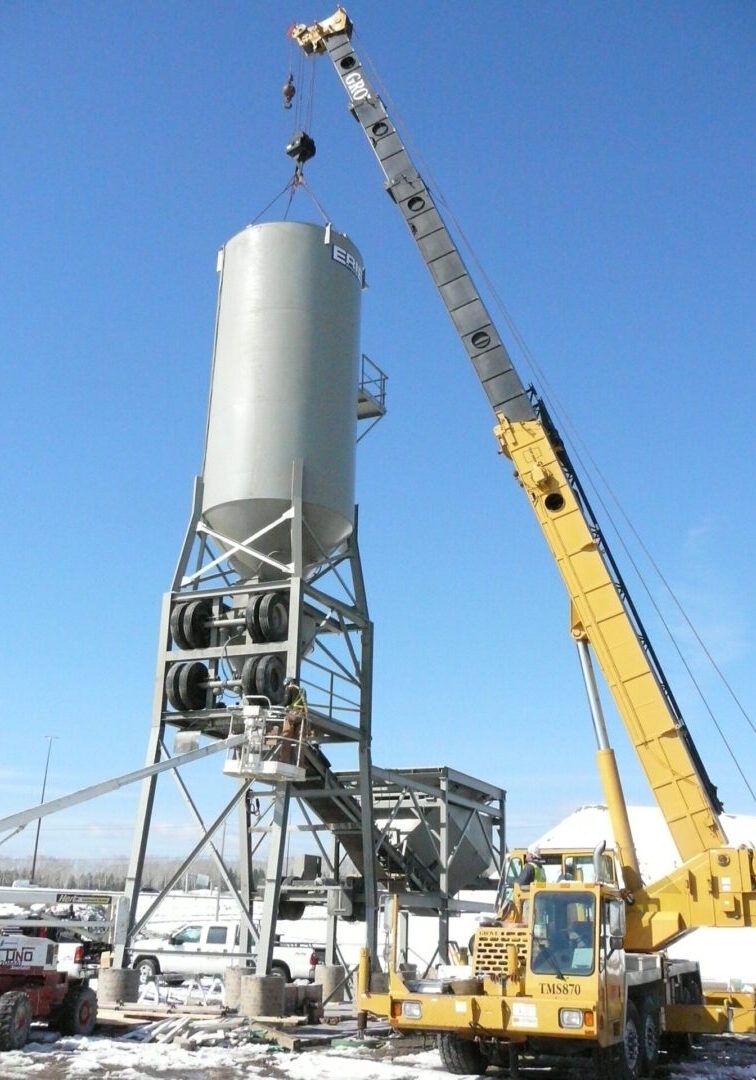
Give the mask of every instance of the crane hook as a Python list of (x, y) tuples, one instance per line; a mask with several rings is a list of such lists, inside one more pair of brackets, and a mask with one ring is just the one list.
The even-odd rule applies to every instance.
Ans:
[(294, 85), (294, 80), (293, 75), (291, 72), (282, 88), (283, 106), (284, 109), (291, 109), (292, 105), (292, 101), (296, 93), (296, 89)]

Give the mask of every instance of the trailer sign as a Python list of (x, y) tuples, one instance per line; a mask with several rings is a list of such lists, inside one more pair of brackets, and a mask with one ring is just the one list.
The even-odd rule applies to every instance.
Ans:
[(5, 966), (28, 966), (33, 962), (35, 955), (35, 949), (31, 947), (5, 946), (0, 946), (0, 967)]
[(57, 894), (56, 902), (60, 904), (72, 904), (95, 905), (105, 906), (110, 904), (112, 900), (112, 896), (105, 894), (101, 895), (91, 894), (85, 894), (70, 892), (62, 892)]

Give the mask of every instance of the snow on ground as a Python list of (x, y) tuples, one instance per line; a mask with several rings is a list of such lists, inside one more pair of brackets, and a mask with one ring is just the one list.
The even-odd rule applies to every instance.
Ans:
[[(156, 1044), (134, 1043), (122, 1038), (57, 1038), (40, 1028), (39, 1039), (22, 1050), (0, 1056), (0, 1079), (8, 1080), (80, 1080), (91, 1077), (112, 1080), (149, 1080), (153, 1077), (200, 1080), (231, 1080), (238, 1077), (264, 1077), (270, 1080), (450, 1080), (451, 1076), (442, 1066), (438, 1052), (401, 1039), (389, 1039), (383, 1046), (370, 1050), (345, 1046), (303, 1053), (289, 1053), (256, 1043), (232, 1049), (209, 1048), (193, 1051)], [(744, 1039), (726, 1038), (718, 1040), (706, 1039), (687, 1061), (662, 1062), (660, 1073), (666, 1080), (756, 1080), (756, 1043)], [(577, 1060), (547, 1064), (523, 1059), (521, 1066), (521, 1080), (583, 1080), (589, 1073), (584, 1062)], [(489, 1069), (489, 1077), (507, 1077), (507, 1070)]]

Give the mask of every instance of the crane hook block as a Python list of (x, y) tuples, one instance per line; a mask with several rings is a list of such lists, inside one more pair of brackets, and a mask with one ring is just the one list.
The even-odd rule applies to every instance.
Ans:
[(293, 74), (290, 73), (285, 83), (282, 88), (283, 106), (284, 109), (291, 109), (293, 99), (296, 93), (296, 89), (294, 83)]
[(286, 154), (297, 162), (300, 166), (310, 159), (315, 156), (316, 149), (314, 140), (304, 131), (300, 131), (295, 134), (286, 147)]

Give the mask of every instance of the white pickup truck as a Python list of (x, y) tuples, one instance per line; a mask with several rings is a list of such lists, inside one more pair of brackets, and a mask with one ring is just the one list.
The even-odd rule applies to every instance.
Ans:
[[(239, 955), (240, 925), (238, 920), (220, 919), (198, 919), (183, 926), (166, 936), (138, 937), (133, 941), (129, 953), (129, 965), (140, 972), (140, 981), (144, 982), (160, 974), (169, 979), (195, 977), (201, 975), (223, 975), (227, 967), (243, 962)], [(304, 979), (312, 981), (315, 967), (322, 957), (322, 951), (311, 945), (277, 940), (273, 951), (272, 971), (289, 981)], [(250, 970), (254, 970), (254, 959), (251, 959)]]

